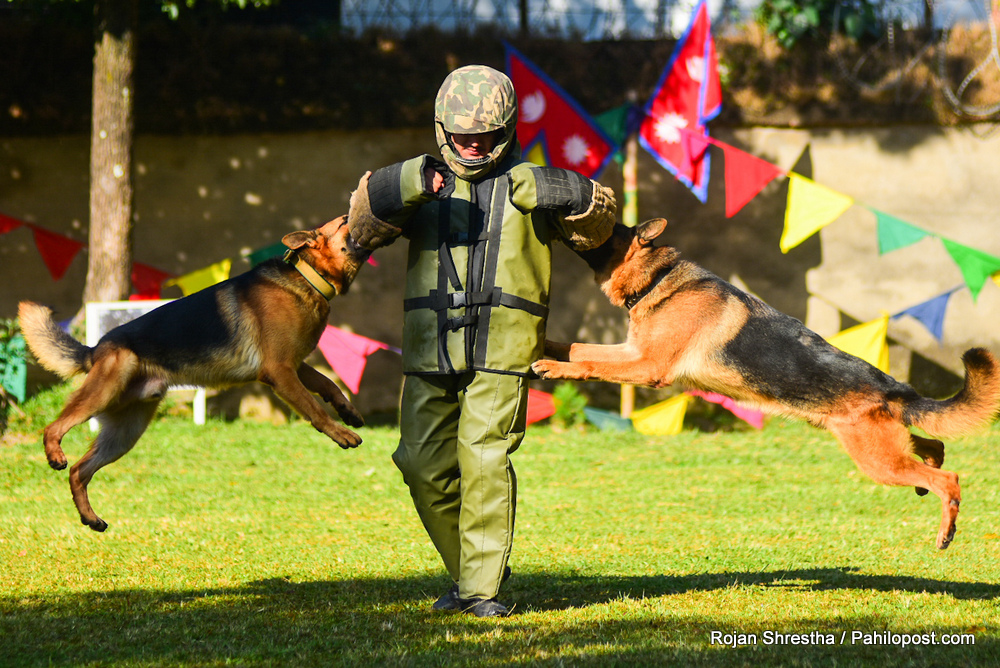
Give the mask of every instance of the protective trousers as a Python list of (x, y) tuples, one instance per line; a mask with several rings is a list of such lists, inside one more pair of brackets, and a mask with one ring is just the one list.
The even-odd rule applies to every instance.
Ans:
[(458, 583), (460, 598), (496, 598), (512, 546), (516, 500), (516, 476), (508, 456), (518, 448), (525, 432), (528, 382), (522, 376), (472, 371), (452, 375), (407, 375), (404, 382), (400, 425), (401, 439), (393, 459), (411, 493), (417, 513), (453, 580)]

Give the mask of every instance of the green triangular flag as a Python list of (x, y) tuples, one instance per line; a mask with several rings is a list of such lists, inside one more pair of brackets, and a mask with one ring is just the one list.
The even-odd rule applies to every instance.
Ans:
[(631, 110), (634, 105), (628, 103), (621, 106), (594, 116), (593, 120), (606, 134), (613, 142), (616, 149), (614, 159), (620, 163), (624, 160), (620, 148), (624, 143), (628, 135), (628, 121)]
[(993, 274), (1000, 271), (1000, 258), (958, 243), (941, 238), (949, 254), (958, 266), (975, 302), (986, 280)]
[(879, 250), (880, 255), (911, 245), (930, 235), (928, 232), (878, 210), (870, 209), (877, 217), (877, 223)]
[(23, 403), (26, 395), (26, 373), (25, 342), (22, 336), (20, 334), (13, 336), (5, 345), (0, 343), (0, 385), (11, 395), (17, 398), (18, 402)]
[(279, 242), (269, 246), (252, 251), (245, 257), (253, 267), (271, 258), (283, 255), (288, 249), (283, 243)]

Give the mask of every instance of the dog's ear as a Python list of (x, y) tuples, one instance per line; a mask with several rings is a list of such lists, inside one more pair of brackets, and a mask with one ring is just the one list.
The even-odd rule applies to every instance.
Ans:
[(657, 218), (644, 222), (637, 226), (637, 238), (641, 245), (648, 245), (660, 235), (664, 231), (667, 224), (667, 220), (662, 218)]
[(286, 234), (282, 239), (282, 243), (290, 249), (297, 250), (308, 245), (315, 239), (316, 235), (315, 229), (306, 231), (299, 231)]

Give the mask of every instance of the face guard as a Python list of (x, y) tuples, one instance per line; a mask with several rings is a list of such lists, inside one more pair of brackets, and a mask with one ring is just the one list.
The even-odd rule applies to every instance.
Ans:
[[(438, 146), (444, 160), (459, 177), (468, 180), (473, 180), (492, 170), (516, 143), (517, 101), (512, 82), (505, 74), (487, 66), (471, 65), (454, 70), (443, 82), (435, 100), (435, 133)], [(472, 160), (460, 158), (450, 138), (450, 134), (476, 134), (492, 132), (502, 130), (502, 135), (493, 150), (486, 156)]]

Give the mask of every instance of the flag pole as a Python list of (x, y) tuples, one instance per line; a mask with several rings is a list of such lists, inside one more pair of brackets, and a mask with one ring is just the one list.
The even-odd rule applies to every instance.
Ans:
[[(629, 227), (635, 227), (638, 223), (637, 186), (637, 165), (638, 143), (637, 133), (631, 132), (624, 141), (623, 184), (622, 223)], [(621, 384), (620, 414), (624, 418), (629, 418), (634, 410), (635, 387), (630, 384)], [(634, 92), (630, 92), (629, 98), (633, 100), (636, 96)]]

